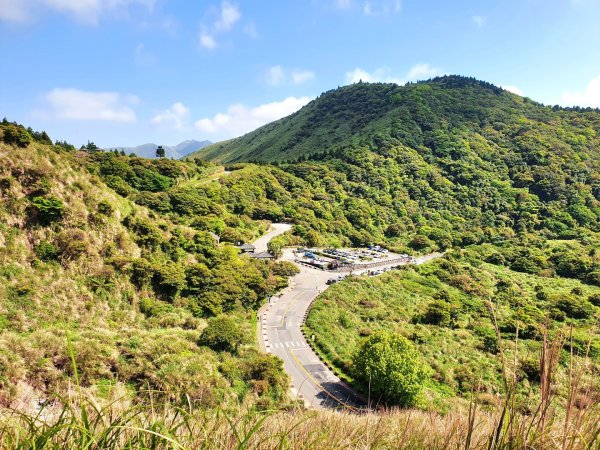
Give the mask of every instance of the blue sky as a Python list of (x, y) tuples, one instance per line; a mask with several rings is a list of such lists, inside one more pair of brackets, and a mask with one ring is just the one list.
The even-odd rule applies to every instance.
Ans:
[(324, 91), (362, 79), (402, 83), (446, 73), (468, 75), (489, 81), (547, 104), (600, 106), (600, 0), (452, 0), (270, 0), (239, 1), (169, 0), (0, 0), (0, 114), (78, 146), (90, 139), (104, 147), (137, 145), (148, 142), (171, 145), (190, 138), (215, 141), (236, 136), (290, 113)]

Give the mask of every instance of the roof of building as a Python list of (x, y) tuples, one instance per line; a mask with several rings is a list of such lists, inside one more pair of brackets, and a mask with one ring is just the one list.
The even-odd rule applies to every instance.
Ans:
[(243, 250), (254, 250), (255, 248), (256, 247), (251, 244), (245, 243), (236, 247)]
[(275, 259), (275, 255), (272, 254), (268, 252), (259, 252), (261, 253), (256, 253), (250, 256), (253, 258), (260, 259)]

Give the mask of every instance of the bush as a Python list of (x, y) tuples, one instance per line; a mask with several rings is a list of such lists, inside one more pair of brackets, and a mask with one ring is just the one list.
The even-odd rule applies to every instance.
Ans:
[(105, 200), (101, 200), (103, 201), (100, 201), (97, 207), (97, 210), (99, 213), (109, 217), (113, 215), (114, 211), (114, 209), (112, 205), (107, 201)]
[(600, 271), (595, 271), (587, 274), (586, 278), (586, 282), (589, 284), (595, 285), (596, 286), (600, 286)]
[(46, 225), (59, 220), (62, 218), (64, 210), (64, 203), (59, 199), (51, 196), (49, 197), (38, 197), (40, 196), (32, 198), (32, 204), (36, 212), (38, 220), (43, 224)]
[(36, 255), (40, 260), (45, 261), (49, 261), (56, 260), (58, 256), (58, 250), (55, 245), (49, 242), (45, 241), (41, 241), (39, 244), (34, 247), (34, 251)]
[(571, 295), (564, 295), (555, 300), (555, 307), (564, 312), (567, 317), (577, 319), (585, 319), (590, 317), (593, 313), (593, 306), (589, 302), (584, 299), (578, 298)]
[(387, 403), (408, 407), (416, 404), (426, 379), (428, 372), (423, 364), (417, 351), (411, 342), (399, 335), (384, 331), (377, 331), (363, 341), (353, 358), (354, 371), (356, 378), (362, 381), (365, 386), (370, 386), (372, 392), (375, 396), (380, 397)]
[(88, 241), (86, 233), (81, 230), (73, 229), (66, 230), (57, 235), (55, 242), (62, 260), (66, 261), (78, 258), (88, 251)]
[(591, 304), (595, 306), (600, 307), (600, 293), (595, 293), (597, 294), (593, 294), (588, 297), (588, 300)]
[(427, 237), (422, 235), (415, 235), (408, 245), (413, 249), (416, 250), (422, 250), (426, 248), (431, 247), (433, 246), (433, 242)]
[(434, 301), (428, 305), (427, 309), (423, 315), (418, 318), (420, 323), (433, 325), (446, 327), (451, 325), (452, 319), (451, 313), (452, 309), (450, 304), (444, 301)]
[(175, 263), (169, 262), (165, 264), (159, 265), (155, 268), (155, 274), (153, 280), (156, 292), (166, 296), (171, 299), (178, 294), (186, 285), (186, 276), (183, 265)]
[(221, 316), (209, 319), (207, 327), (203, 331), (199, 339), (199, 345), (207, 346), (215, 351), (222, 351), (237, 352), (238, 347), (243, 341), (243, 335), (241, 330), (232, 318), (225, 316)]
[(273, 274), (277, 276), (288, 277), (296, 275), (300, 272), (299, 268), (294, 264), (288, 261), (280, 261), (273, 264), (272, 270)]

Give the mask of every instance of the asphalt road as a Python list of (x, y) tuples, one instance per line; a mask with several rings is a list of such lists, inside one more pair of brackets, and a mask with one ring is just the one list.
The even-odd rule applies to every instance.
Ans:
[[(281, 358), (292, 383), (291, 391), (293, 396), (304, 401), (306, 406), (316, 408), (354, 409), (366, 407), (366, 401), (338, 378), (317, 356), (308, 345), (300, 331), (305, 316), (313, 300), (328, 287), (327, 280), (331, 278), (338, 278), (338, 274), (300, 265), (300, 273), (292, 278), (289, 288), (279, 296), (271, 299), (268, 305), (261, 310), (262, 331), (259, 330), (261, 348)], [(269, 239), (284, 232), (280, 226), (274, 225), (276, 231), (261, 238), (265, 247)], [(443, 255), (441, 254), (432, 254), (417, 258), (415, 264), (420, 264)], [(293, 250), (286, 249), (283, 256), (284, 260), (294, 261)], [(395, 261), (390, 266), (399, 264)], [(356, 275), (362, 271), (355, 271)]]
[(281, 224), (272, 224), (272, 229), (266, 234), (257, 239), (253, 244), (255, 247), (255, 252), (258, 253), (267, 251), (267, 245), (269, 241), (275, 237), (280, 235), (291, 229), (292, 226), (289, 224), (279, 223)]

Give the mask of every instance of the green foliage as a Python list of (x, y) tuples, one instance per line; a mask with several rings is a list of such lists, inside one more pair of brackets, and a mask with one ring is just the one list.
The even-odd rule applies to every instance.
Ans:
[(36, 255), (40, 260), (45, 261), (49, 261), (56, 260), (58, 256), (59, 252), (55, 245), (46, 241), (42, 241), (34, 247), (34, 251)]
[(353, 358), (355, 376), (362, 381), (364, 386), (369, 386), (375, 399), (381, 397), (384, 402), (406, 407), (416, 405), (423, 388), (428, 372), (414, 346), (404, 337), (383, 331), (379, 331), (366, 338), (362, 343)]
[(160, 295), (166, 296), (167, 298), (172, 299), (186, 286), (186, 276), (184, 268), (180, 263), (168, 262), (164, 264), (161, 264), (154, 268), (154, 273), (153, 282), (155, 286), (155, 291)]
[(436, 301), (429, 304), (424, 314), (420, 317), (418, 321), (425, 324), (441, 326), (450, 326), (452, 322), (452, 308), (450, 304), (444, 301)]
[(48, 225), (59, 220), (63, 217), (65, 206), (61, 200), (53, 196), (43, 197), (36, 196), (32, 199), (31, 203), (36, 212), (37, 217), (40, 223), (44, 225)]
[(216, 351), (220, 351), (237, 352), (239, 345), (243, 342), (244, 338), (242, 332), (236, 322), (231, 318), (227, 316), (220, 316), (209, 319), (207, 327), (203, 331), (199, 339), (199, 345), (204, 345)]
[(565, 313), (567, 317), (577, 319), (585, 319), (590, 317), (594, 313), (594, 309), (591, 303), (584, 299), (573, 295), (563, 295), (554, 300), (555, 307)]

